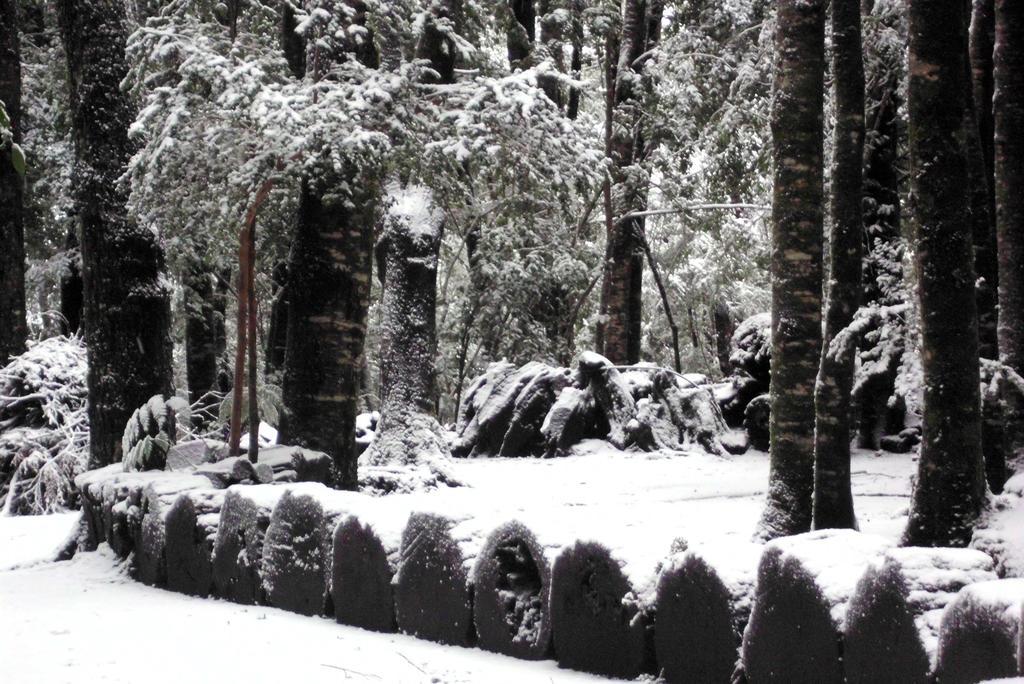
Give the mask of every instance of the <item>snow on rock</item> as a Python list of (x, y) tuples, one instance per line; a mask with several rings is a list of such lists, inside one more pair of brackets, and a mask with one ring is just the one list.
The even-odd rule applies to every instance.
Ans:
[(742, 633), (751, 611), (760, 545), (754, 543), (721, 545), (707, 545), (689, 549), (684, 541), (680, 540), (675, 545), (677, 550), (661, 565), (653, 603), (655, 618), (654, 647), (661, 676), (668, 682), (728, 682), (735, 668)]
[(473, 589), (473, 615), (480, 646), (488, 650), (525, 659), (541, 659), (548, 656), (551, 647), (550, 582), (552, 569), (543, 549), (530, 528), (515, 519), (501, 524), (488, 535), (478, 555), (471, 574)]
[(555, 652), (560, 666), (608, 676), (634, 678), (650, 669), (648, 621), (622, 566), (605, 546), (593, 541), (578, 541), (562, 550), (555, 560), (552, 568), (550, 608)]
[(947, 607), (942, 615), (936, 671), (937, 680), (945, 684), (972, 684), (983, 680), (1024, 674), (1024, 578), (1013, 578), (976, 583), (965, 587)]
[(890, 549), (871, 563), (857, 584), (847, 612), (844, 640), (844, 664), (847, 683), (868, 684), (881, 681), (924, 683), (929, 681), (934, 670), (940, 620), (943, 610), (962, 588), (973, 583), (995, 579), (990, 558), (981, 552), (968, 549), (907, 547)]
[(844, 677), (841, 660), (843, 631), (847, 609), (857, 583), (866, 568), (892, 544), (888, 539), (849, 530), (825, 530), (776, 539), (767, 544), (759, 562), (755, 599), (749, 622), (744, 632), (741, 652), (743, 668), (750, 681), (809, 681), (842, 683)]
[(376, 432), (380, 418), (380, 413), (376, 411), (365, 413), (361, 413), (356, 416), (355, 427), (355, 438), (357, 450), (360, 454), (372, 443), (376, 436)]
[(262, 557), (265, 537), (273, 510), (286, 491), (287, 487), (270, 485), (244, 486), (235, 485), (227, 489), (221, 511), (221, 518), (215, 539), (211, 572), (216, 594), (221, 597), (237, 603), (253, 604), (263, 602), (262, 577)]
[(731, 367), (742, 371), (756, 380), (766, 388), (770, 381), (771, 341), (771, 313), (765, 312), (747, 318), (736, 327), (731, 343), (731, 351), (729, 361)]
[(201, 597), (207, 597), (213, 588), (212, 567), (213, 552), (226, 493), (222, 490), (208, 489), (199, 489), (185, 492), (177, 496), (167, 513), (165, 525), (165, 554), (167, 570), (167, 589)]
[(990, 506), (977, 523), (971, 543), (972, 547), (985, 552), (995, 559), (997, 572), (1002, 577), (1024, 577), (1024, 473), (1017, 473), (1005, 483), (1002, 494), (992, 497)]
[(317, 496), (290, 487), (284, 493), (273, 510), (265, 536), (262, 557), (262, 588), (269, 605), (305, 615), (318, 615), (324, 611), (327, 592), (327, 560), (324, 547), (325, 531), (324, 509)]

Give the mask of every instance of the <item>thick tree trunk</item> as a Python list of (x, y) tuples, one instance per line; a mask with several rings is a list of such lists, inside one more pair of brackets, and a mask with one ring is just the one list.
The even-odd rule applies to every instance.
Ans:
[[(566, 25), (567, 13), (563, 5), (566, 0), (538, 0), (537, 10), (540, 26), (540, 42), (543, 53), (543, 57), (550, 60), (555, 72), (564, 73), (565, 69), (563, 46), (566, 35), (566, 29), (571, 27)], [(564, 110), (566, 103), (559, 80), (555, 73), (538, 77), (538, 84), (547, 96), (560, 110)]]
[(610, 215), (607, 228), (607, 244), (597, 337), (597, 350), (615, 364), (632, 364), (639, 361), (641, 348), (642, 283), (644, 255), (642, 245), (645, 223), (642, 217), (626, 218), (628, 214), (646, 209), (647, 181), (642, 166), (645, 144), (641, 117), (644, 103), (641, 56), (657, 44), (663, 6), (661, 0), (625, 0), (615, 68), (609, 69), (608, 87), (614, 89), (608, 152), (613, 164), (610, 193)]
[(84, 314), (89, 365), (88, 371), (90, 439), (90, 465), (94, 467), (121, 459), (121, 437), (130, 414), (155, 394), (170, 395), (172, 374), (171, 359), (169, 290), (164, 280), (164, 254), (151, 230), (137, 225), (127, 216), (125, 196), (118, 182), (134, 149), (127, 136), (135, 115), (129, 99), (119, 88), (127, 69), (124, 59), (126, 35), (124, 5), (112, 0), (61, 0), (57, 3), (60, 28), (68, 64), (76, 155), (75, 194), (77, 221), (81, 227), (84, 294)]
[(994, 180), (993, 78), (994, 0), (973, 0), (973, 9), (970, 14), (969, 51), (970, 96), (968, 101), (973, 114), (974, 125), (969, 129), (972, 225), (974, 225), (975, 263), (976, 274), (980, 279), (977, 293), (980, 343), (980, 355), (984, 358), (996, 358), (998, 354), (997, 335), (998, 265), (995, 217)]
[(84, 301), (83, 296), (83, 285), (81, 271), (81, 252), (76, 229), (72, 225), (65, 236), (66, 269), (61, 275), (59, 287), (60, 293), (61, 334), (70, 335), (78, 333), (81, 327)]
[[(1024, 375), (1024, 136), (1024, 5), (1018, 0), (996, 0), (995, 81), (995, 169), (999, 250), (999, 344), (1000, 360), (1020, 375)], [(1024, 398), (1017, 391), (1009, 391), (1005, 397), (1007, 465), (1019, 473), (1024, 469)]]
[(298, 22), (295, 12), (291, 2), (283, 2), (281, 18), (281, 47), (292, 74), (296, 79), (301, 79), (306, 72), (306, 45), (302, 37), (296, 33)]
[(772, 227), (772, 354), (771, 373), (770, 476), (767, 501), (760, 525), (760, 534), (769, 538), (807, 531), (811, 526), (814, 446), (814, 390), (822, 341), (821, 320), (823, 200), (823, 112), (825, 0), (779, 0), (775, 41), (776, 51), (771, 125), (775, 168)]
[[(341, 174), (327, 174), (303, 182), (297, 226), (289, 261), (289, 296), (287, 342), (284, 368), (283, 399), (285, 409), (280, 428), (280, 442), (304, 446), (329, 453), (334, 461), (336, 486), (351, 489), (356, 487), (355, 419), (358, 412), (359, 362), (365, 341), (372, 266), (373, 229), (379, 190), (376, 180), (352, 168)], [(351, 198), (337, 190), (346, 182), (354, 189)]]
[(916, 259), (924, 377), (923, 430), (919, 467), (904, 544), (919, 546), (962, 546), (969, 542), (974, 521), (985, 495), (981, 431), (977, 318), (972, 247), (967, 149), (963, 139), (967, 102), (966, 7), (961, 3), (940, 4), (926, 0), (910, 0), (909, 99), (912, 198), (915, 204)]
[[(572, 54), (570, 64), (570, 75), (577, 80), (581, 79), (582, 64), (583, 42), (584, 37), (582, 16), (583, 8), (582, 4), (583, 0), (570, 0), (570, 23)], [(568, 97), (566, 114), (569, 119), (574, 120), (578, 117), (580, 102), (581, 91), (579, 87), (570, 87)]]
[[(355, 489), (358, 485), (355, 440), (355, 420), (358, 410), (360, 364), (366, 336), (372, 266), (373, 233), (380, 190), (376, 170), (359, 167), (347, 161), (341, 170), (335, 169), (331, 160), (324, 160), (319, 176), (304, 179), (301, 188), (296, 232), (289, 257), (287, 336), (282, 394), (284, 409), (279, 429), (281, 442), (303, 446), (329, 453), (334, 465), (332, 479), (338, 488)], [(354, 53), (361, 61), (375, 63), (377, 57), (371, 42), (360, 46), (349, 44), (332, 56), (340, 60)], [(365, 21), (364, 12), (354, 15), (353, 22)], [(319, 67), (314, 59), (306, 67), (311, 71)]]
[[(11, 156), (12, 150), (0, 143), (0, 365), (5, 365), (8, 359), (24, 351), (27, 335), (25, 291), (24, 203), (24, 178), (14, 167)], [(8, 114), (14, 144), (20, 144), (23, 132), (21, 97), (22, 83), (19, 38), (18, 5), (17, 0), (0, 0), (0, 98)]]
[(815, 414), (813, 528), (856, 527), (850, 479), (851, 403), (855, 367), (853, 354), (832, 355), (828, 347), (839, 333), (851, 323), (860, 303), (863, 241), (862, 192), (862, 170), (864, 130), (864, 75), (859, 0), (832, 0), (831, 9), (835, 111), (831, 189), (830, 273), (823, 345), (815, 392)]
[(209, 392), (217, 390), (219, 362), (218, 344), (216, 326), (215, 291), (213, 270), (199, 259), (188, 264), (183, 280), (185, 320), (185, 342), (186, 372), (190, 402), (193, 406), (193, 424), (200, 427), (206, 424), (215, 414), (218, 402), (215, 397), (207, 396)]

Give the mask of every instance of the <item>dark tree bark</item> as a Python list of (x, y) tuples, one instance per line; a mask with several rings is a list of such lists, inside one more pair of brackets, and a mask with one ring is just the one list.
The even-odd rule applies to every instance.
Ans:
[(207, 394), (218, 389), (219, 354), (216, 325), (217, 313), (215, 306), (215, 287), (213, 269), (199, 260), (193, 260), (186, 268), (183, 280), (185, 320), (185, 342), (186, 372), (190, 402), (193, 406), (193, 424), (198, 427), (206, 424), (211, 417), (218, 400)]
[(288, 315), (287, 262), (282, 261), (275, 265), (272, 276), (273, 290), (268, 333), (267, 334), (265, 360), (265, 375), (269, 376), (283, 369), (287, 345), (287, 319)]
[[(540, 42), (544, 57), (550, 60), (556, 72), (565, 73), (565, 67), (563, 49), (567, 26), (563, 23), (566, 15), (563, 9), (564, 0), (538, 0), (537, 10), (540, 26)], [(566, 102), (557, 75), (553, 74), (538, 76), (538, 84), (545, 94), (559, 109), (564, 111)]]
[(831, 187), (830, 269), (823, 347), (815, 391), (815, 414), (813, 528), (856, 527), (850, 479), (851, 399), (854, 377), (854, 354), (830, 354), (829, 346), (840, 332), (850, 324), (860, 304), (863, 248), (862, 175), (865, 89), (859, 0), (831, 0), (832, 60), (835, 100), (835, 117)]
[(814, 390), (822, 341), (821, 320), (823, 201), (823, 112), (825, 0), (779, 0), (775, 40), (776, 54), (771, 121), (775, 170), (772, 219), (772, 338), (770, 448), (770, 477), (767, 501), (760, 525), (760, 534), (769, 538), (807, 531), (811, 526), (814, 446)]
[[(996, 0), (995, 79), (994, 121), (995, 139), (995, 179), (999, 249), (999, 346), (1000, 360), (1020, 375), (1024, 375), (1024, 139), (1021, 134), (1024, 129), (1024, 5), (1018, 0)], [(1024, 399), (1018, 390), (1005, 392), (1005, 436), (1007, 464), (1018, 473), (1024, 465)]]
[(642, 285), (644, 254), (642, 245), (645, 223), (642, 217), (626, 217), (646, 208), (647, 178), (642, 166), (645, 148), (642, 120), (644, 101), (641, 56), (657, 44), (660, 37), (660, 24), (663, 7), (661, 0), (626, 0), (623, 5), (622, 27), (613, 68), (609, 68), (607, 87), (613, 89), (610, 127), (606, 127), (608, 137), (607, 152), (612, 161), (610, 201), (606, 200), (607, 226), (605, 266), (596, 341), (599, 352), (616, 364), (631, 364), (639, 362), (641, 347)]
[(923, 429), (919, 468), (903, 543), (916, 546), (966, 546), (985, 494), (981, 432), (977, 314), (975, 301), (967, 150), (963, 140), (967, 103), (966, 7), (961, 3), (937, 3), (926, 0), (910, 0), (909, 99), (912, 200), (915, 208), (916, 258), (924, 380)]
[(81, 327), (84, 300), (83, 295), (83, 285), (81, 271), (81, 252), (76, 230), (73, 225), (68, 231), (65, 238), (65, 248), (67, 263), (67, 270), (62, 273), (60, 280), (60, 298), (61, 332), (65, 335), (70, 335), (78, 333)]
[[(289, 257), (289, 303), (287, 317), (287, 348), (284, 361), (283, 396), (284, 409), (280, 427), (280, 441), (328, 452), (334, 464), (334, 486), (347, 489), (357, 488), (357, 453), (355, 447), (355, 420), (358, 410), (360, 360), (365, 342), (372, 267), (373, 230), (380, 191), (376, 170), (360, 168), (348, 161), (340, 171), (333, 168), (330, 160), (324, 160), (319, 176), (306, 178), (302, 184), (296, 230)], [(344, 59), (354, 54), (371, 62), (377, 55), (364, 46), (360, 52), (335, 54), (334, 58)], [(310, 60), (308, 70), (317, 69), (316, 60)], [(354, 22), (366, 15), (357, 14)]]
[[(24, 351), (27, 337), (25, 290), (24, 202), (24, 178), (15, 168), (12, 162), (12, 148), (6, 147), (0, 141), (0, 365), (5, 365), (8, 359)], [(20, 144), (23, 132), (21, 105), (22, 83), (19, 39), (18, 2), (14, 0), (0, 0), (0, 99), (4, 104), (9, 117), (13, 144)]]
[(992, 73), (991, 0), (978, 0), (971, 9), (971, 0), (965, 0), (965, 21), (969, 28), (964, 36), (969, 56), (965, 63), (966, 110), (965, 121), (970, 189), (970, 215), (973, 234), (975, 273), (977, 277), (976, 296), (979, 331), (979, 354), (985, 358), (997, 358), (997, 292), (998, 264), (996, 252), (995, 220), (993, 214), (994, 201), (991, 159), (992, 136), (991, 119), (992, 114), (991, 93)]
[(712, 312), (715, 330), (716, 352), (720, 370), (723, 376), (728, 376), (732, 370), (730, 360), (732, 338), (736, 328), (736, 323), (728, 305), (724, 300), (719, 300), (715, 304)]
[[(570, 0), (570, 23), (572, 54), (570, 64), (570, 75), (577, 80), (581, 79), (583, 44), (584, 37), (582, 15), (583, 9), (582, 0)], [(574, 120), (578, 117), (580, 102), (581, 91), (579, 87), (570, 87), (568, 97), (566, 114), (569, 119)]]
[(119, 86), (127, 70), (124, 58), (126, 34), (124, 4), (110, 0), (60, 0), (57, 4), (60, 29), (68, 63), (76, 160), (75, 189), (76, 218), (81, 228), (84, 293), (84, 321), (89, 364), (88, 376), (91, 467), (102, 465), (121, 459), (121, 437), (130, 414), (155, 394), (170, 395), (172, 379), (169, 293), (164, 278), (164, 254), (151, 230), (137, 225), (127, 216), (125, 194), (118, 182), (133, 151), (127, 132), (135, 116), (130, 102)]
[(508, 0), (508, 24), (506, 34), (507, 53), (510, 66), (513, 71), (529, 68), (536, 35), (536, 12), (534, 0)]

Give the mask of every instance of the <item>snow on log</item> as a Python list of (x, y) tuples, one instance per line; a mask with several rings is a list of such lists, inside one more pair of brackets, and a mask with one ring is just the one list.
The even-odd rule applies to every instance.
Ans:
[(555, 654), (560, 666), (603, 675), (632, 679), (649, 670), (651, 656), (649, 644), (647, 618), (621, 564), (604, 545), (590, 541), (578, 541), (560, 551), (552, 566), (550, 607)]
[(654, 605), (655, 621), (654, 640), (655, 652), (661, 676), (668, 682), (728, 682), (734, 672), (742, 633), (750, 614), (760, 546), (750, 543), (745, 545), (725, 548), (683, 549), (670, 556), (662, 566), (658, 579)]
[(869, 684), (885, 682), (915, 684), (929, 682), (934, 668), (940, 618), (944, 608), (964, 586), (977, 582), (995, 579), (990, 558), (981, 552), (968, 549), (907, 547), (891, 549), (870, 564), (854, 589), (847, 613), (844, 638), (844, 665), (847, 684)]
[(408, 517), (408, 509), (399, 497), (369, 498), (352, 513), (341, 517), (333, 533), (333, 553), (331, 593), (335, 617), (337, 622), (382, 632), (394, 632), (397, 628), (394, 599), (394, 579), (399, 563), (402, 532)]
[(195, 596), (205, 597), (209, 595), (213, 586), (212, 573), (212, 556), (225, 495), (224, 490), (206, 489), (196, 489), (178, 495), (166, 514), (165, 533), (165, 553), (167, 572), (167, 589)]
[(266, 532), (269, 526), (272, 513), (281, 497), (287, 491), (287, 487), (274, 485), (244, 486), (235, 485), (227, 489), (215, 540), (212, 567), (212, 575), (215, 591), (219, 597), (241, 604), (255, 604), (264, 602), (262, 586), (262, 557)]
[(971, 684), (984, 680), (1024, 674), (1024, 579), (1013, 578), (976, 583), (965, 587), (947, 607), (941, 621), (936, 672), (936, 679), (944, 684)]
[(262, 586), (268, 605), (305, 615), (318, 615), (324, 611), (327, 592), (326, 575), (328, 561), (325, 555), (325, 519), (323, 506), (314, 494), (289, 488), (281, 497), (274, 509), (265, 535), (261, 571)]
[(985, 552), (995, 559), (997, 572), (1000, 577), (1024, 577), (1024, 473), (1018, 473), (1009, 479), (1004, 485), (1002, 494), (992, 497), (990, 508), (984, 512), (976, 525), (970, 546)]
[(763, 451), (769, 451), (769, 439), (770, 409), (771, 403), (769, 394), (762, 394), (750, 400), (744, 412), (743, 425), (747, 433), (751, 446), (756, 449)]
[(542, 659), (549, 656), (551, 649), (550, 583), (551, 571), (545, 552), (530, 529), (519, 521), (510, 521), (500, 525), (489, 534), (477, 558), (472, 572), (473, 596), (473, 615), (480, 646), (488, 650), (523, 659)]
[(842, 637), (847, 609), (856, 584), (870, 562), (883, 553), (889, 543), (886, 539), (847, 530), (825, 530), (776, 539), (766, 546), (759, 564), (754, 606), (743, 636), (741, 651), (742, 664), (748, 680), (754, 684), (765, 682), (813, 682), (842, 684), (844, 677), (842, 662)]
[[(237, 484), (266, 484), (270, 482), (330, 482), (331, 458), (325, 453), (303, 448), (290, 446), (269, 446), (259, 450), (256, 464), (251, 464), (246, 456), (226, 458), (214, 463), (201, 464), (194, 470), (195, 474), (207, 477), (214, 486), (225, 488)], [(271, 476), (267, 477), (268, 470)]]
[(607, 359), (591, 352), (586, 352), (580, 356), (578, 363), (581, 374), (589, 378), (589, 390), (594, 397), (596, 403), (607, 421), (609, 429), (607, 439), (616, 448), (623, 449), (630, 444), (630, 423), (635, 419), (637, 411), (636, 403), (631, 393), (629, 384)]
[(730, 378), (723, 382), (713, 386), (713, 392), (728, 425), (732, 428), (738, 428), (743, 426), (746, 408), (755, 397), (766, 392), (769, 387), (748, 376), (744, 375)]

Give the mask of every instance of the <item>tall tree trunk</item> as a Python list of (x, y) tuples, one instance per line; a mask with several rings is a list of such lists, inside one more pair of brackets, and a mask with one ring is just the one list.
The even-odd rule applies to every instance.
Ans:
[(275, 265), (272, 277), (273, 287), (269, 326), (266, 343), (265, 364), (265, 375), (269, 377), (283, 368), (287, 344), (288, 291), (287, 286), (287, 279), (288, 273), (287, 262), (283, 261)]
[(565, 72), (563, 45), (566, 35), (566, 20), (568, 16), (564, 6), (565, 0), (538, 0), (537, 10), (540, 26), (540, 42), (544, 57), (550, 60), (556, 73), (549, 74), (538, 77), (538, 84), (545, 94), (560, 110), (564, 110), (566, 104), (559, 79), (557, 74)]
[(280, 34), (281, 42), (281, 48), (293, 76), (300, 80), (306, 72), (306, 45), (302, 37), (296, 33), (298, 22), (291, 2), (286, 1), (282, 3)]
[(829, 346), (840, 332), (851, 323), (860, 303), (863, 247), (862, 182), (865, 89), (859, 0), (831, 0), (832, 58), (835, 100), (835, 117), (831, 187), (830, 272), (821, 362), (815, 388), (815, 426), (813, 528), (856, 528), (850, 478), (851, 398), (854, 376), (854, 354), (837, 354), (830, 352)]
[(112, 0), (57, 0), (58, 18), (68, 64), (76, 157), (75, 187), (76, 219), (81, 227), (89, 399), (90, 465), (99, 466), (121, 459), (121, 437), (131, 412), (156, 394), (170, 395), (172, 381), (169, 292), (164, 280), (164, 253), (151, 230), (137, 225), (127, 216), (125, 195), (118, 183), (134, 150), (127, 133), (135, 115), (130, 102), (119, 86), (127, 71), (125, 60), (125, 12), (123, 3)]
[(811, 527), (814, 453), (814, 390), (822, 341), (821, 322), (823, 200), (823, 109), (825, 0), (779, 0), (775, 41), (776, 54), (771, 121), (775, 170), (772, 219), (772, 339), (769, 491), (759, 533), (768, 538), (807, 531)]
[[(7, 359), (24, 351), (27, 337), (25, 289), (24, 203), (24, 178), (15, 168), (11, 158), (12, 149), (0, 143), (0, 366), (6, 365)], [(4, 104), (9, 117), (14, 145), (21, 142), (23, 125), (21, 107), (21, 94), (22, 84), (19, 37), (18, 0), (0, 0), (0, 99)]]
[(211, 417), (215, 417), (216, 397), (208, 396), (209, 392), (218, 390), (219, 357), (216, 324), (215, 292), (213, 271), (208, 264), (196, 258), (187, 265), (183, 280), (185, 323), (185, 350), (186, 372), (190, 402), (193, 406), (193, 424), (197, 427), (205, 426)]
[(971, 191), (970, 198), (970, 215), (973, 233), (975, 273), (977, 277), (976, 298), (979, 329), (979, 353), (983, 358), (997, 358), (997, 294), (998, 262), (996, 252), (995, 220), (992, 213), (994, 204), (992, 170), (987, 155), (991, 153), (991, 81), (992, 39), (981, 37), (987, 30), (984, 24), (990, 21), (985, 15), (991, 16), (991, 0), (982, 0), (974, 4), (974, 13), (971, 0), (964, 0), (967, 28), (964, 37), (968, 57), (965, 61), (965, 138), (967, 142), (968, 172)]
[[(581, 79), (584, 32), (582, 16), (583, 10), (583, 0), (569, 0), (570, 6), (570, 25), (572, 52), (570, 64), (570, 74), (572, 78), (577, 80)], [(581, 91), (580, 87), (572, 86), (569, 91), (566, 115), (571, 120), (577, 119), (579, 111)]]
[[(282, 394), (284, 408), (280, 428), (280, 441), (322, 450), (332, 456), (334, 485), (340, 488), (354, 489), (358, 486), (355, 420), (358, 410), (360, 360), (366, 336), (372, 266), (373, 231), (380, 191), (376, 170), (345, 162), (342, 169), (335, 169), (330, 159), (323, 159), (320, 174), (306, 178), (301, 187), (296, 232), (289, 257), (289, 303), (287, 317), (287, 337)], [(365, 48), (357, 56), (372, 61), (377, 57)], [(308, 60), (307, 69), (316, 78), (317, 60)], [(331, 56), (342, 60), (348, 56), (343, 52)], [(338, 3), (335, 12), (345, 12)]]
[[(995, 179), (999, 249), (999, 343), (1000, 361), (1024, 377), (1024, 136), (1024, 5), (1018, 0), (996, 0), (995, 79), (994, 119), (995, 141)], [(1019, 391), (1007, 391), (1005, 398), (1007, 465), (1017, 473), (1024, 471), (1024, 399)]]
[(65, 237), (66, 270), (62, 272), (59, 285), (60, 295), (61, 333), (65, 335), (72, 335), (78, 333), (81, 327), (84, 301), (83, 296), (83, 285), (81, 271), (81, 253), (76, 228), (72, 225), (68, 230)]
[(929, 0), (909, 0), (909, 95), (911, 178), (914, 207), (924, 393), (922, 443), (909, 520), (903, 539), (906, 545), (963, 546), (970, 540), (972, 527), (985, 495), (981, 432), (977, 312), (971, 236), (968, 160), (963, 138), (967, 104), (966, 8), (963, 3), (936, 3)]
[(661, 0), (625, 0), (623, 4), (622, 29), (618, 42), (617, 62), (608, 87), (614, 88), (614, 103), (608, 150), (613, 163), (610, 210), (607, 233), (606, 261), (601, 296), (600, 317), (597, 329), (598, 350), (616, 364), (632, 364), (639, 361), (641, 349), (642, 284), (644, 255), (642, 243), (646, 223), (642, 217), (625, 218), (631, 213), (645, 210), (648, 182), (642, 165), (645, 148), (642, 117), (644, 94), (640, 57), (657, 44), (663, 6)]

